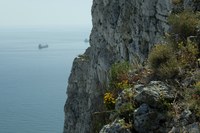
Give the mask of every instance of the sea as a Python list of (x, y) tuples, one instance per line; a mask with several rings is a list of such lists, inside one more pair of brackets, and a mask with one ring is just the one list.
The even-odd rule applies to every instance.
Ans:
[[(63, 133), (64, 117), (64, 105), (67, 98), (66, 94), (68, 77), (69, 77), (74, 58), (83, 53), (89, 44), (83, 41), (89, 38), (91, 28), (57, 28), (4, 28), (0, 30), (0, 133)], [(44, 45), (48, 45), (48, 48), (38, 49), (38, 44)]]

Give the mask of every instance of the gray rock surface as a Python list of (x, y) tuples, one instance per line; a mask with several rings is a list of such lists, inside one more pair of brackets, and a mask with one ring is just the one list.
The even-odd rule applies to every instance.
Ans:
[(160, 128), (162, 120), (163, 121), (165, 121), (165, 117), (160, 113), (156, 110), (150, 108), (149, 105), (145, 104), (142, 104), (139, 108), (135, 110), (134, 115), (134, 126), (135, 130), (139, 133), (152, 133), (150, 132), (154, 133), (159, 132), (155, 130), (158, 130)]
[(200, 133), (200, 127), (199, 123), (193, 123), (186, 126), (182, 127), (174, 127), (167, 133), (181, 133), (179, 132), (184, 133)]
[(161, 98), (167, 100), (173, 100), (174, 96), (174, 95), (171, 88), (167, 85), (164, 83), (160, 81), (152, 81), (145, 87), (140, 87), (140, 89), (136, 88), (136, 89), (138, 92), (138, 93), (135, 98), (138, 103), (145, 103), (153, 107), (158, 107), (160, 103), (159, 104), (159, 100), (161, 100)]
[(125, 128), (124, 122), (125, 123), (123, 119), (118, 119), (120, 120), (116, 120), (112, 123), (104, 126), (99, 133), (132, 133), (129, 129)]
[[(117, 99), (117, 101), (115, 105), (115, 109), (117, 110), (127, 103), (131, 101), (133, 104), (137, 102), (138, 107), (133, 111), (133, 115), (129, 116), (133, 116), (131, 120), (133, 124), (133, 126), (137, 133), (155, 133), (166, 132), (170, 130), (164, 125), (167, 121), (166, 115), (163, 108), (164, 104), (162, 100), (167, 101), (171, 101), (175, 98), (175, 94), (173, 93), (173, 89), (168, 85), (163, 82), (159, 81), (151, 81), (150, 83), (146, 85), (141, 85), (143, 84), (136, 85), (132, 88), (128, 89), (126, 89), (120, 93)], [(181, 118), (183, 122), (187, 121), (188, 117), (190, 116), (190, 112), (189, 111), (185, 111), (184, 113), (183, 111)], [(128, 94), (128, 98), (127, 100), (127, 96)]]
[(184, 9), (196, 11), (200, 11), (200, 1), (198, 0), (184, 0), (183, 5)]
[(64, 133), (94, 133), (92, 118), (92, 114), (97, 111), (101, 111), (103, 103), (103, 96), (105, 89), (108, 84), (108, 71), (113, 63), (122, 60), (127, 60), (131, 63), (136, 55), (137, 55), (143, 59), (147, 56), (150, 49), (153, 45), (162, 41), (162, 37), (168, 29), (167, 18), (171, 9), (170, 0), (93, 0), (92, 13), (93, 28), (90, 37), (90, 47), (86, 51), (83, 56), (75, 59), (72, 68), (67, 91), (68, 98), (65, 105), (65, 116)]
[[(130, 131), (133, 133), (172, 133), (199, 133), (199, 123), (195, 122), (196, 120), (193, 113), (188, 109), (180, 111), (180, 113), (175, 115), (175, 108), (178, 109), (173, 103), (175, 95), (172, 93), (172, 89), (166, 84), (160, 81), (151, 81), (149, 84), (145, 85), (140, 84), (128, 89), (123, 90), (118, 96), (115, 106), (115, 112), (110, 115), (111, 121), (114, 117), (115, 120), (106, 125), (101, 129), (100, 133), (129, 133)], [(127, 103), (131, 103), (136, 105), (133, 109), (125, 110), (128, 108), (123, 108)], [(167, 99), (172, 99), (173, 101), (169, 102), (168, 103)], [(161, 93), (163, 101), (160, 100)], [(167, 104), (169, 107), (162, 106)], [(120, 111), (121, 107), (124, 109)]]

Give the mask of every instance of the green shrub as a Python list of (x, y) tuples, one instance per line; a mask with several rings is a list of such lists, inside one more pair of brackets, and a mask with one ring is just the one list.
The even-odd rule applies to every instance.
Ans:
[(172, 111), (172, 107), (173, 109), (172, 105), (172, 101), (173, 100), (164, 98), (162, 92), (159, 96), (158, 102), (162, 110), (163, 111), (167, 111), (165, 110), (170, 111)]
[(183, 12), (176, 14), (174, 14), (170, 15), (168, 20), (170, 24), (172, 27), (172, 33), (177, 34), (178, 36), (178, 41), (183, 40), (181, 41), (186, 41), (187, 39), (187, 37), (196, 35), (196, 31), (198, 26), (200, 23), (200, 19), (198, 14), (196, 12), (196, 14), (190, 11), (183, 11)]
[(128, 80), (123, 80), (123, 81), (116, 84), (116, 87), (120, 89), (126, 89), (131, 87), (131, 85)]
[(173, 50), (168, 46), (167, 45), (163, 45), (159, 44), (152, 48), (151, 52), (150, 52), (148, 60), (152, 69), (155, 70), (159, 67), (160, 67), (161, 64), (165, 63), (170, 59), (171, 59), (173, 54)]
[(184, 68), (188, 67), (190, 68), (194, 67), (197, 61), (197, 57), (199, 52), (198, 48), (196, 44), (190, 41), (186, 41), (188, 42), (185, 44), (182, 43), (184, 42), (179, 43), (178, 46), (178, 54), (179, 52), (178, 56), (177, 54), (179, 62), (181, 67)]
[(110, 77), (111, 83), (112, 81), (116, 82), (120, 82), (124, 80), (127, 80), (128, 78), (128, 73), (130, 69), (130, 64), (127, 62), (120, 62), (122, 63), (117, 63), (112, 65), (110, 72), (111, 79)]
[(123, 103), (119, 109), (117, 111), (117, 115), (121, 118), (122, 118), (128, 123), (132, 121), (132, 116), (135, 109), (135, 105), (131, 102), (127, 102), (129, 103)]
[(190, 100), (190, 108), (194, 113), (196, 116), (200, 118), (200, 100), (199, 96), (196, 100), (195, 98), (197, 97), (193, 98), (194, 99)]
[(157, 73), (157, 75), (162, 78), (166, 78), (169, 79), (177, 75), (178, 75), (179, 71), (178, 69), (179, 65), (176, 58), (172, 58), (170, 59), (166, 62), (167, 63), (161, 64), (162, 65), (158, 68)]
[(188, 99), (190, 109), (193, 111), (196, 116), (200, 118), (200, 81), (199, 81), (194, 85), (194, 89), (191, 91), (191, 95), (189, 96), (191, 96), (189, 100)]
[(200, 81), (198, 81), (195, 85), (195, 95), (198, 95), (200, 98)]
[(172, 48), (168, 45), (156, 45), (151, 51), (149, 55), (148, 61), (150, 66), (157, 76), (161, 77), (162, 78), (170, 78), (177, 74), (178, 70), (178, 65), (176, 57)]
[(131, 69), (130, 64), (127, 62), (123, 62), (119, 63), (113, 64), (110, 70), (110, 87), (109, 85), (110, 91), (111, 91), (115, 94), (116, 94), (120, 91), (121, 91), (126, 88), (128, 88), (132, 85), (129, 84), (129, 72)]

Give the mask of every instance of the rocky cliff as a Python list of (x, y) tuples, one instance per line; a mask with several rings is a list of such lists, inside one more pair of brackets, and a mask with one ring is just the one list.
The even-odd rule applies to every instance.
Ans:
[(163, 35), (168, 31), (169, 27), (167, 22), (167, 18), (171, 10), (171, 5), (170, 0), (93, 0), (92, 13), (92, 20), (93, 26), (90, 37), (90, 47), (86, 50), (84, 54), (74, 59), (67, 91), (68, 98), (65, 105), (65, 116), (64, 133), (94, 133), (93, 113), (96, 112), (102, 111), (103, 107), (103, 97), (105, 90), (109, 83), (108, 72), (112, 64), (119, 61), (124, 60), (131, 62), (138, 56), (143, 62), (147, 56), (151, 47), (155, 44), (161, 42), (163, 39)]

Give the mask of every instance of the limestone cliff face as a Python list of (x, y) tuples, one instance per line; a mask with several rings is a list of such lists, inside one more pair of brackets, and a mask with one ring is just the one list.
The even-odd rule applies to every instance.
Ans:
[(169, 0), (93, 0), (92, 15), (93, 28), (90, 37), (90, 46), (82, 56), (76, 58), (74, 61), (69, 80), (67, 91), (68, 98), (65, 105), (65, 116), (64, 133), (93, 133), (92, 114), (97, 111), (101, 111), (103, 103), (103, 96), (105, 88), (108, 84), (108, 72), (112, 64), (121, 60), (127, 60), (131, 62), (135, 56), (139, 56), (142, 60), (146, 57), (150, 48), (155, 44), (160, 42), (164, 33), (168, 30), (167, 17), (169, 14), (171, 5)]

